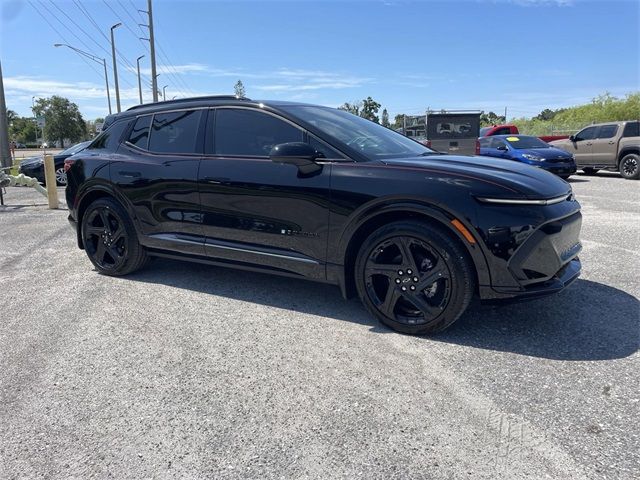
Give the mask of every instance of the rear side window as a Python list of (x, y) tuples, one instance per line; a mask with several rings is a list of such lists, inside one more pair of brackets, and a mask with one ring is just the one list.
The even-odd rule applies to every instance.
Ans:
[(161, 153), (193, 154), (198, 152), (197, 143), (197, 137), (200, 124), (201, 110), (194, 111), (185, 111), (154, 114), (151, 131), (149, 139), (148, 150), (154, 152)]
[(623, 137), (639, 137), (640, 135), (640, 122), (630, 122), (625, 125), (625, 127), (623, 133)]
[(508, 127), (503, 127), (498, 129), (492, 134), (495, 135), (506, 135), (511, 133), (511, 129)]
[(131, 144), (139, 148), (146, 150), (148, 147), (149, 130), (151, 122), (151, 115), (146, 115), (148, 116), (139, 117), (133, 127), (129, 136), (128, 141)]
[(597, 127), (589, 127), (584, 129), (577, 134), (575, 136), (575, 140), (577, 141), (594, 139)]
[(605, 139), (614, 137), (617, 131), (618, 126), (616, 125), (605, 125), (600, 127), (597, 138)]
[(221, 155), (256, 156), (268, 156), (272, 148), (276, 145), (283, 143), (303, 141), (303, 132), (285, 121), (263, 112), (240, 109), (217, 109), (215, 124), (215, 153)]
[(481, 149), (482, 148), (490, 148), (491, 140), (491, 138), (489, 137), (484, 137), (479, 139)]
[(119, 144), (124, 131), (129, 124), (129, 120), (121, 120), (123, 121), (116, 122), (111, 125), (97, 137), (94, 140), (87, 148), (87, 150), (103, 150), (115, 151)]

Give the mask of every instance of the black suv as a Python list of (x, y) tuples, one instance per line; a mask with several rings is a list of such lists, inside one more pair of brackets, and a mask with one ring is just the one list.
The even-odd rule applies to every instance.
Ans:
[(443, 155), (378, 124), (343, 111), (314, 105), (221, 96), (178, 100), (138, 106), (106, 119), (107, 128), (84, 152), (67, 159), (69, 220), (77, 229), (77, 242), (100, 273), (123, 276), (142, 267), (149, 256), (176, 258), (310, 279), (339, 285), (345, 297), (357, 293), (369, 311), (388, 326), (403, 332), (419, 334), (444, 330), (464, 312), (474, 294), (485, 300), (537, 297), (560, 291), (579, 276), (581, 212), (569, 184), (546, 171), (506, 160)]

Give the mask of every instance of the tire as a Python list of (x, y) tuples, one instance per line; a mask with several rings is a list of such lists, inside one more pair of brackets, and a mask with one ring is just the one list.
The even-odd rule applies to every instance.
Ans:
[(589, 167), (584, 167), (586, 168), (582, 168), (583, 172), (587, 175), (595, 175), (599, 170), (600, 169)]
[(467, 308), (475, 291), (476, 278), (472, 262), (460, 242), (442, 227), (416, 221), (401, 221), (386, 225), (373, 232), (363, 243), (357, 255), (354, 274), (358, 294), (366, 309), (381, 322), (393, 329), (404, 333), (420, 335), (439, 332), (447, 328), (459, 318)]
[(61, 167), (55, 170), (56, 181), (57, 186), (66, 186), (67, 184), (67, 177), (66, 172), (65, 172), (63, 167)]
[(129, 216), (122, 206), (112, 198), (100, 198), (89, 205), (82, 218), (81, 227), (81, 232), (84, 248), (89, 258), (99, 273), (112, 276), (122, 276), (133, 272), (141, 268), (147, 262), (147, 255), (143, 247), (139, 244), (134, 226)]
[(624, 178), (629, 179), (636, 179), (640, 178), (640, 155), (633, 153), (629, 153), (624, 156), (621, 160), (619, 165), (619, 169), (620, 173)]

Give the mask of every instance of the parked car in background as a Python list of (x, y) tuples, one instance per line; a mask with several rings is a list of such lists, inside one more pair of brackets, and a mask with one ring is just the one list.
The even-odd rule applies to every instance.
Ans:
[(575, 158), (577, 166), (588, 174), (593, 174), (602, 169), (620, 172), (623, 177), (629, 179), (640, 179), (640, 121), (610, 122), (588, 126), (565, 140), (555, 141), (551, 143), (554, 147), (562, 149), (572, 154)]
[[(55, 155), (54, 158), (56, 181), (57, 185), (63, 186), (67, 184), (67, 177), (64, 168), (64, 161), (71, 156), (85, 149), (91, 142), (87, 141), (77, 144)], [(35, 157), (27, 158), (20, 163), (19, 172), (27, 176), (35, 178), (41, 183), (46, 184), (44, 172), (44, 157), (42, 155)]]
[(70, 222), (77, 230), (77, 243), (100, 274), (125, 275), (142, 267), (149, 256), (167, 257), (304, 278), (339, 285), (345, 297), (357, 293), (371, 314), (390, 327), (406, 333), (421, 334), (444, 330), (466, 310), (475, 293), (484, 299), (534, 298), (558, 292), (579, 277), (581, 212), (570, 185), (546, 172), (511, 161), (440, 154), (383, 126), (347, 112), (326, 107), (279, 101), (254, 101), (233, 96), (213, 96), (139, 105), (114, 116), (109, 126), (86, 150), (66, 160), (68, 181), (66, 196)]
[[(517, 126), (512, 124), (507, 124), (505, 125), (495, 125), (488, 127), (482, 127), (480, 130), (480, 136), (483, 137), (487, 136), (506, 135), (516, 135), (520, 134)], [(568, 135), (547, 135), (543, 136), (539, 136), (540, 139), (545, 142), (568, 138)]]
[(480, 155), (519, 161), (548, 171), (566, 179), (577, 170), (573, 156), (565, 151), (554, 147), (534, 136), (518, 135), (498, 135), (494, 136), (484, 137), (479, 138), (480, 146)]

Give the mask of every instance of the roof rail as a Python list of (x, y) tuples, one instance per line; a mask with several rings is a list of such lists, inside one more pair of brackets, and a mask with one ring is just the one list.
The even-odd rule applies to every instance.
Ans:
[(148, 103), (136, 105), (127, 109), (126, 111), (130, 111), (145, 107), (148, 107), (154, 105), (167, 105), (178, 104), (190, 101), (217, 100), (239, 100), (252, 101), (246, 97), (239, 97), (235, 95), (211, 95), (209, 96), (189, 97), (178, 99), (162, 101), (158, 102)]

